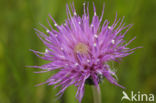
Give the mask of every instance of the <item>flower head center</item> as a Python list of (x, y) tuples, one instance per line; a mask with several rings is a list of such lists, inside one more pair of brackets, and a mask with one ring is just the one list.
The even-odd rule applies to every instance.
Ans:
[(78, 43), (74, 48), (74, 51), (77, 53), (83, 54), (87, 54), (88, 52), (88, 46), (86, 44), (82, 43)]

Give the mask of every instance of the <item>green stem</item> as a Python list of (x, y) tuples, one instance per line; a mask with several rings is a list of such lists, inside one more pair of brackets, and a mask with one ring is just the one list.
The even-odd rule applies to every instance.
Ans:
[(101, 103), (101, 91), (99, 90), (98, 89), (96, 86), (92, 86), (93, 95), (94, 103)]

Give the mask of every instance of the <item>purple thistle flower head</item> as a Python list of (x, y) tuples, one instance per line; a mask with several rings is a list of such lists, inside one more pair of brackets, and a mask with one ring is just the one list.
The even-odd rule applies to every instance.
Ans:
[(58, 72), (47, 80), (45, 83), (47, 83), (50, 85), (55, 85), (55, 87), (61, 87), (61, 89), (57, 95), (63, 94), (66, 88), (71, 85), (75, 85), (77, 87), (77, 91), (76, 96), (80, 103), (84, 93), (84, 84), (90, 84), (94, 85), (99, 89), (99, 83), (101, 79), (105, 78), (111, 83), (122, 88), (125, 88), (116, 82), (118, 81), (114, 77), (117, 75), (113, 72), (108, 64), (109, 61), (117, 61), (122, 58), (132, 53), (134, 49), (129, 49), (127, 46), (130, 42), (134, 40), (135, 38), (131, 40), (127, 43), (125, 42), (124, 37), (127, 32), (132, 25), (125, 26), (122, 19), (117, 20), (117, 15), (112, 25), (107, 19), (101, 24), (103, 16), (104, 8), (101, 16), (97, 16), (95, 7), (93, 4), (94, 10), (94, 15), (90, 23), (89, 11), (88, 8), (89, 4), (87, 4), (87, 9), (84, 3), (84, 13), (81, 18), (81, 16), (77, 15), (74, 5), (71, 6), (72, 12), (69, 9), (67, 4), (67, 19), (64, 24), (60, 25), (57, 24), (54, 19), (50, 16), (57, 30), (53, 29), (52, 25), (48, 21), (50, 29), (42, 25), (46, 30), (47, 33), (44, 33), (36, 29), (36, 32), (39, 37), (47, 47), (44, 53), (32, 50), (36, 55), (45, 60), (50, 61), (49, 63), (41, 66), (35, 66), (33, 67), (42, 69), (41, 73), (42, 72), (52, 71), (58, 69)]

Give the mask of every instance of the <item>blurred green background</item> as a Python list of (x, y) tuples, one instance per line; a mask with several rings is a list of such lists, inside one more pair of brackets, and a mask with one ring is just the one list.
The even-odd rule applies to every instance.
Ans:
[[(74, 0), (1, 0), (0, 3), (0, 55), (0, 103), (79, 103), (75, 98), (76, 88), (73, 86), (69, 87), (65, 92), (62, 98), (57, 100), (55, 94), (58, 92), (59, 88), (53, 90), (53, 86), (42, 85), (37, 87), (35, 85), (41, 82), (43, 82), (55, 72), (49, 73), (37, 74), (33, 73), (36, 69), (31, 68), (27, 68), (24, 66), (33, 65), (41, 65), (47, 62), (44, 61), (35, 56), (29, 49), (44, 51), (45, 47), (36, 35), (33, 29), (36, 28), (43, 30), (39, 24), (40, 23), (49, 26), (45, 19), (49, 19), (48, 14), (51, 14), (58, 23), (59, 24), (63, 23), (66, 18), (66, 3), (70, 3)], [(97, 14), (100, 15), (102, 10), (103, 3), (105, 3), (105, 10), (104, 19), (108, 19), (112, 23), (115, 17), (116, 11), (119, 17), (125, 16), (125, 23), (128, 24), (134, 24), (134, 25), (127, 34), (125, 38), (126, 40), (130, 39), (135, 36), (138, 38), (130, 45), (131, 48), (141, 46), (144, 48), (137, 49), (135, 53), (126, 57), (122, 60), (120, 64), (112, 63), (112, 68), (117, 69), (117, 75), (119, 79), (119, 83), (123, 85), (128, 89), (124, 90), (130, 95), (130, 91), (145, 93), (151, 93), (156, 94), (156, 0), (88, 0), (84, 0), (86, 1), (90, 2), (90, 14), (93, 15), (92, 2), (94, 1), (97, 9)], [(122, 89), (111, 84), (105, 80), (101, 85), (102, 99), (102, 103), (120, 103), (122, 95)], [(85, 92), (84, 97), (81, 103), (93, 103), (93, 98), (90, 86), (85, 86)], [(78, 14), (82, 15), (83, 11), (82, 4), (85, 1), (83, 0), (76, 0), (74, 1)], [(123, 100), (124, 103), (129, 101)]]

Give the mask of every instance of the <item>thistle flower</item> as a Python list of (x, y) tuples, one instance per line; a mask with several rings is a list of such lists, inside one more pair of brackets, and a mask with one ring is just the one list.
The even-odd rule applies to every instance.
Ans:
[(103, 9), (102, 14), (99, 18), (96, 13), (96, 9), (93, 4), (94, 11), (94, 15), (90, 23), (89, 11), (88, 8), (89, 4), (87, 4), (87, 9), (84, 3), (84, 13), (82, 17), (77, 14), (73, 4), (71, 7), (73, 12), (71, 12), (67, 4), (67, 19), (64, 24), (58, 25), (55, 21), (50, 15), (50, 17), (54, 23), (56, 31), (48, 21), (50, 29), (42, 25), (46, 30), (47, 34), (36, 29), (35, 28), (36, 32), (39, 37), (47, 47), (44, 53), (32, 50), (36, 55), (45, 60), (50, 61), (49, 63), (41, 66), (35, 66), (33, 67), (43, 69), (39, 72), (45, 72), (52, 71), (57, 69), (58, 71), (57, 73), (48, 79), (45, 83), (48, 83), (48, 85), (55, 85), (55, 87), (61, 87), (61, 89), (57, 95), (63, 94), (66, 88), (71, 85), (75, 85), (77, 87), (77, 91), (76, 96), (80, 103), (84, 93), (84, 88), (85, 84), (90, 84), (94, 85), (99, 89), (99, 84), (102, 79), (105, 78), (111, 83), (124, 89), (124, 87), (117, 83), (115, 72), (113, 72), (108, 64), (109, 61), (117, 61), (128, 55), (132, 53), (135, 48), (131, 49), (127, 47), (134, 38), (127, 43), (124, 39), (125, 35), (131, 26), (131, 25), (124, 26), (123, 19), (117, 21), (117, 15), (112, 25), (108, 20), (105, 20), (103, 24), (101, 24), (104, 12), (104, 6)]

